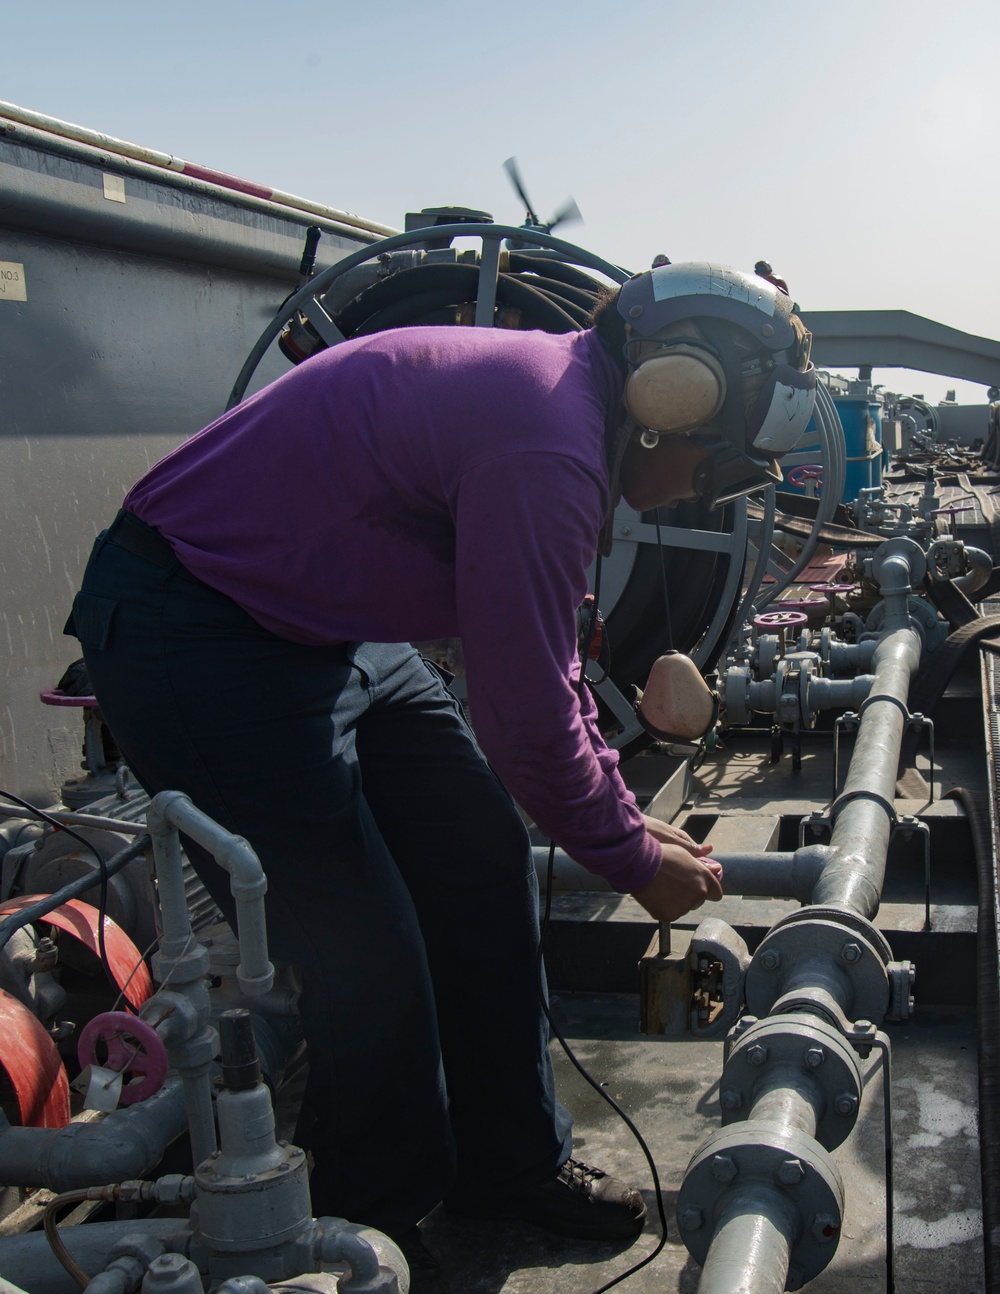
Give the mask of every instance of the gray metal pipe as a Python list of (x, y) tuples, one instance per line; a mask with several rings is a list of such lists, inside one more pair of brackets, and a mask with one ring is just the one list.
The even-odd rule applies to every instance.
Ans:
[(887, 850), (894, 819), (893, 803), (901, 743), (908, 712), (906, 706), (910, 680), (919, 663), (921, 643), (917, 633), (908, 627), (894, 629), (880, 642), (873, 657), (874, 682), (864, 706), (844, 789), (832, 807), (834, 823), (827, 863), (819, 877), (810, 901), (823, 905), (845, 904), (869, 920), (877, 913), (884, 881)]
[[(160, 878), (161, 864), (171, 890), (169, 902), (160, 905), (176, 909), (171, 918), (175, 925), (176, 937), (187, 939), (191, 929), (187, 917), (177, 831), (182, 831), (203, 847), (230, 876), (231, 890), (236, 901), (240, 955), (237, 977), (244, 992), (253, 995), (269, 991), (273, 985), (274, 970), (267, 954), (266, 921), (264, 898), (267, 887), (265, 874), (258, 858), (246, 841), (223, 828), (194, 806), (187, 796), (175, 791), (164, 791), (154, 797), (147, 811), (147, 821), (153, 841), (158, 883), (163, 884)], [(167, 914), (164, 910), (164, 926), (166, 934)]]
[(773, 1085), (759, 1095), (753, 1105), (749, 1117), (754, 1119), (799, 1131), (814, 1138), (820, 1116), (819, 1102), (823, 1099), (815, 1089), (811, 1091), (803, 1084), (798, 1074), (784, 1074), (779, 1071), (773, 1075)]
[(230, 201), (246, 206), (263, 201), (266, 205), (318, 217), (344, 227), (349, 233), (387, 236), (398, 232), (394, 228), (282, 191), (259, 185), (185, 161), (170, 154), (145, 147), (4, 101), (0, 101), (0, 113), (4, 118), (48, 135), (60, 138), (102, 153), (109, 153), (166, 173), (172, 179), (180, 175), (207, 188), (222, 188)]
[(102, 816), (52, 809), (45, 809), (45, 816), (19, 807), (0, 805), (0, 817), (28, 818), (40, 822), (51, 819), (61, 824), (88, 827), (128, 835), (141, 835), (147, 831), (145, 825)]
[[(723, 885), (727, 895), (769, 898), (793, 898), (803, 903), (809, 902), (817, 881), (826, 863), (829, 851), (826, 846), (808, 846), (794, 851), (750, 852), (719, 852), (711, 856), (723, 866)], [(553, 885), (554, 892), (573, 892), (578, 891), (611, 892), (611, 887), (605, 879), (590, 872), (562, 850), (556, 849), (554, 858)], [(547, 873), (549, 850), (543, 846), (534, 846), (533, 853), (536, 870), (543, 885)]]
[(787, 1203), (777, 1191), (763, 1189), (759, 1191), (734, 1192), (728, 1200), (713, 1238), (698, 1286), (698, 1294), (784, 1294), (795, 1222)]
[(72, 1123), (63, 1129), (0, 1126), (0, 1182), (8, 1185), (48, 1188), (58, 1193), (146, 1177), (160, 1162), (167, 1147), (187, 1129), (183, 1084), (177, 1076), (170, 1076), (159, 1092), (144, 1102), (111, 1112), (99, 1123)]
[(954, 578), (952, 583), (964, 592), (967, 596), (985, 585), (992, 575), (993, 565), (991, 556), (981, 549), (965, 544), (965, 554), (971, 569), (965, 574)]
[[(812, 894), (813, 904), (846, 906), (870, 920), (877, 912), (884, 880), (888, 845), (894, 819), (895, 784), (902, 738), (908, 715), (907, 702), (910, 680), (919, 663), (922, 642), (910, 624), (908, 601), (912, 583), (922, 576), (923, 553), (916, 545), (897, 539), (873, 560), (885, 604), (885, 631), (872, 657), (874, 678), (870, 694), (865, 700), (845, 787), (832, 806), (833, 830), (825, 864)], [(734, 1205), (731, 1201), (710, 1245), (698, 1294), (779, 1294), (785, 1287), (797, 1220), (781, 1213), (780, 1206), (791, 1210), (790, 1202), (775, 1199), (779, 1194), (771, 1185), (749, 1185)], [(768, 1144), (780, 1144), (780, 1133), (794, 1129), (814, 1139), (817, 1115), (799, 1077), (778, 1070), (747, 1119)], [(822, 986), (823, 970), (818, 967), (814, 978)]]
[(144, 1265), (136, 1258), (129, 1255), (122, 1255), (111, 1262), (105, 1269), (94, 1276), (85, 1288), (84, 1294), (132, 1294), (142, 1282), (145, 1271)]
[[(179, 1218), (150, 1218), (133, 1220), (60, 1227), (60, 1237), (71, 1255), (87, 1273), (104, 1270), (109, 1253), (116, 1244), (137, 1232), (160, 1241), (168, 1251), (187, 1253), (191, 1233), (186, 1222)], [(0, 1264), (5, 1276), (32, 1294), (79, 1294), (78, 1286), (55, 1257), (43, 1232), (34, 1232), (24, 1235), (0, 1239)]]

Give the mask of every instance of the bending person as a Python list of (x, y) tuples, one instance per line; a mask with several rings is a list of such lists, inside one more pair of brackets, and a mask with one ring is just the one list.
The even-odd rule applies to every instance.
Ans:
[[(352, 1217), (403, 1238), (441, 1200), (460, 1214), (521, 1217), (571, 1236), (624, 1239), (640, 1231), (646, 1211), (638, 1191), (572, 1158), (571, 1119), (556, 1099), (545, 1021), (536, 995), (537, 891), (529, 842), (515, 801), (570, 855), (666, 922), (721, 896), (719, 869), (685, 834), (643, 819), (598, 731), (593, 700), (581, 682), (575, 614), (587, 591), (586, 570), (606, 540), (619, 491), (639, 510), (699, 496), (713, 505), (763, 486), (807, 423), (814, 391), (807, 337), (784, 295), (762, 279), (714, 266), (676, 264), (639, 275), (601, 305), (593, 328), (569, 335), (422, 326), (353, 339), (309, 359), (178, 447), (131, 488), (118, 517), (97, 542), (67, 630), (79, 636), (100, 705), (130, 767), (149, 792), (175, 788), (258, 851), (268, 877), (268, 918), (274, 955), (301, 965), (310, 1072), (298, 1137), (316, 1159), (311, 1186), (316, 1214)], [(475, 736), (437, 670), (407, 643), (453, 635), (463, 642)], [(193, 846), (189, 853), (220, 908), (233, 912), (225, 876)]]

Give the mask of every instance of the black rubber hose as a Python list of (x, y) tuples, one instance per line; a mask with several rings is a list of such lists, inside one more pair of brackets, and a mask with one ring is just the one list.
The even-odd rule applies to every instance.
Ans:
[[(357, 336), (401, 323), (416, 324), (420, 322), (419, 312), (414, 308), (414, 298), (433, 293), (439, 306), (448, 297), (453, 305), (475, 302), (480, 274), (476, 266), (451, 264), (422, 266), (402, 271), (367, 289), (339, 313), (335, 321), (346, 337)], [(586, 326), (589, 312), (568, 302), (556, 303), (544, 292), (510, 275), (500, 275), (497, 287), (497, 303), (521, 309), (526, 315), (527, 325), (556, 333), (576, 331)], [(388, 317), (396, 321), (391, 325), (382, 321)], [(375, 326), (376, 315), (380, 325)]]
[(978, 1113), (982, 1193), (982, 1224), (987, 1294), (996, 1294), (1000, 1289), (1000, 946), (1000, 915), (998, 911), (998, 880), (994, 864), (987, 805), (983, 798), (963, 788), (953, 788), (948, 796), (960, 799), (965, 811), (973, 841), (978, 883), (977, 960), (977, 1006), (979, 1109)]
[(501, 275), (498, 284), (498, 301), (522, 310), (531, 327), (538, 327), (554, 333), (563, 333), (582, 330), (588, 326), (589, 312), (566, 301), (555, 302), (549, 294), (521, 279), (508, 275)]
[(938, 580), (929, 571), (924, 580), (924, 587), (932, 604), (944, 617), (948, 622), (950, 630), (954, 631), (981, 618), (981, 613), (960, 588), (950, 580)]
[(105, 869), (92, 872), (69, 883), (56, 892), (29, 905), (0, 922), (0, 950), (4, 947), (16, 931), (42, 918), (70, 899), (74, 898), (101, 883), (103, 877), (110, 878), (147, 850), (151, 844), (149, 835), (141, 835), (107, 861)]
[(443, 312), (450, 311), (450, 322), (454, 324), (454, 309), (459, 303), (453, 291), (442, 288), (435, 291), (424, 291), (400, 298), (383, 306), (367, 317), (362, 324), (348, 332), (339, 324), (347, 337), (353, 338), (370, 335), (385, 330), (402, 327), (427, 324), (431, 317), (436, 317)]
[(584, 271), (565, 262), (556, 259), (511, 252), (509, 259), (509, 268), (511, 273), (519, 274), (524, 273), (544, 276), (587, 291), (596, 299), (601, 287), (600, 282)]
[(951, 633), (942, 645), (930, 654), (914, 678), (910, 689), (909, 704), (911, 711), (930, 715), (969, 649), (980, 644), (987, 638), (1000, 637), (1000, 615), (980, 616)]
[(571, 306), (583, 311), (588, 319), (596, 299), (596, 294), (537, 274), (520, 274), (515, 276), (518, 281), (543, 292), (546, 296), (563, 307)]
[[(453, 303), (475, 300), (480, 272), (476, 266), (464, 264), (446, 264), (442, 265), (424, 265), (400, 271), (365, 289), (336, 315), (335, 322), (347, 338), (355, 336), (373, 316), (402, 300), (412, 301), (413, 297), (429, 291), (450, 293)], [(410, 314), (410, 323), (418, 322), (416, 315)]]

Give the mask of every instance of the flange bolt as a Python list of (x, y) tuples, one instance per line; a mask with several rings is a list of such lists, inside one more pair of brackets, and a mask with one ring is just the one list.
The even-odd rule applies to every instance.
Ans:
[(700, 1209), (693, 1207), (687, 1207), (681, 1211), (678, 1217), (679, 1226), (682, 1230), (691, 1231), (696, 1230), (701, 1228), (703, 1224), (703, 1215)]
[(856, 1112), (859, 1103), (857, 1097), (850, 1093), (840, 1093), (835, 1100), (835, 1109), (837, 1114), (843, 1116), (851, 1116)]
[(730, 1182), (736, 1177), (738, 1170), (736, 1165), (732, 1158), (722, 1155), (715, 1155), (712, 1161), (711, 1170), (716, 1180), (723, 1182)]
[(776, 949), (768, 949), (761, 954), (761, 965), (764, 970), (769, 971), (773, 971), (779, 968), (781, 961), (780, 952)]
[(808, 1067), (813, 1069), (817, 1068), (823, 1064), (825, 1059), (825, 1051), (820, 1047), (811, 1047), (805, 1053), (805, 1062)]
[(758, 1044), (754, 1044), (748, 1049), (746, 1054), (748, 1063), (753, 1066), (758, 1067), (764, 1064), (767, 1059), (767, 1052), (766, 1048)]
[(805, 1178), (805, 1170), (800, 1160), (793, 1158), (783, 1161), (777, 1171), (777, 1180), (784, 1185), (797, 1185)]
[(816, 1214), (811, 1227), (811, 1234), (822, 1243), (830, 1242), (835, 1238), (839, 1230), (839, 1221), (831, 1215), (825, 1214)]
[(850, 942), (843, 945), (841, 952), (841, 956), (846, 963), (851, 964), (858, 962), (862, 958), (862, 953), (861, 949), (857, 943)]

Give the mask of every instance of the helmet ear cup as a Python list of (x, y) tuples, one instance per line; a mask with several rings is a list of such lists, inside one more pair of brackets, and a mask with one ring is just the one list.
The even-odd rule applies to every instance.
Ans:
[(639, 363), (627, 377), (623, 400), (628, 411), (639, 425), (657, 432), (679, 434), (689, 431), (707, 422), (723, 407), (726, 391), (725, 376), (721, 365), (713, 354), (702, 348), (680, 344)]

